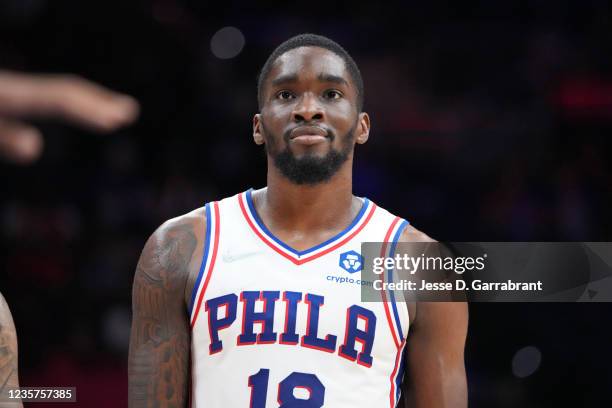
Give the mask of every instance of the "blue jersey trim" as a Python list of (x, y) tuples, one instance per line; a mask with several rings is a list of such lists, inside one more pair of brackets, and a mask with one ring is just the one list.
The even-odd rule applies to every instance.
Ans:
[[(390, 248), (389, 257), (393, 257), (395, 254), (396, 247), (399, 240), (401, 234), (405, 228), (409, 225), (408, 221), (403, 220), (396, 232), (393, 238), (392, 244)], [(392, 303), (392, 307), (396, 324), (401, 339), (403, 342), (404, 337), (402, 329), (400, 322), (394, 295), (393, 291), (389, 291), (390, 298)], [(394, 270), (390, 269), (388, 271), (389, 280), (387, 281), (392, 282), (393, 272)]]
[(405, 357), (406, 346), (404, 346), (400, 357), (400, 364), (397, 375), (396, 376), (395, 382), (396, 386), (396, 407), (399, 402), (399, 401), (401, 394), (401, 388), (400, 388), (402, 381), (404, 373)]
[(202, 279), (203, 273), (206, 267), (210, 244), (211, 230), (211, 216), (210, 203), (205, 204), (206, 224), (206, 229), (205, 238), (204, 252), (200, 268), (196, 282), (192, 291), (191, 301), (189, 307), (189, 316), (191, 316), (195, 302), (196, 295)]
[(358, 214), (349, 226), (340, 233), (324, 242), (313, 247), (302, 251), (299, 251), (286, 244), (275, 236), (265, 225), (260, 218), (255, 209), (252, 198), (252, 193), (253, 189), (249, 189), (246, 193), (246, 198), (249, 210), (250, 213), (261, 230), (271, 239), (280, 246), (299, 257), (308, 254), (332, 243), (338, 240), (354, 227), (363, 217), (370, 204), (369, 200), (365, 198), (362, 206)]

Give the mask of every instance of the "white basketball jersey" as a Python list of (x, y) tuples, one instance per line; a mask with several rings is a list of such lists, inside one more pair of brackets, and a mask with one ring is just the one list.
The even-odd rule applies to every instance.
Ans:
[(409, 321), (406, 304), (389, 301), (361, 302), (361, 271), (363, 260), (360, 254), (361, 242), (389, 242), (394, 246), (407, 223), (366, 199), (357, 217), (343, 232), (323, 243), (307, 250), (297, 251), (276, 238), (264, 225), (255, 210), (250, 191), (206, 205), (207, 227), (203, 261), (192, 295), (190, 310), (192, 333), (191, 355), (192, 373), (191, 406), (207, 408), (296, 408), (305, 407), (359, 408), (395, 407), (400, 395), (399, 386), (403, 373), (403, 352)]

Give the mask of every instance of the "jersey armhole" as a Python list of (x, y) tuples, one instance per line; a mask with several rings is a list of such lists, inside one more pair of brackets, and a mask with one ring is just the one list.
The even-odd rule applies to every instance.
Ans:
[[(388, 291), (388, 303), (390, 303), (392, 311), (392, 317), (389, 322), (390, 327), (393, 336), (397, 344), (402, 344), (406, 338), (409, 326), (409, 318), (407, 305), (402, 291)], [(402, 232), (407, 228), (409, 222), (399, 217), (395, 217), (386, 233), (384, 242), (388, 247), (385, 256), (390, 257), (394, 257)], [(388, 282), (394, 282), (394, 270), (392, 268), (385, 271), (385, 280)], [(401, 325), (403, 320), (405, 320), (405, 325)], [(402, 298), (396, 299), (396, 295)], [(400, 304), (398, 307), (398, 301)]]
[[(395, 296), (394, 291), (388, 291), (388, 297), (382, 297), (387, 300), (384, 304), (390, 331), (397, 348), (397, 355), (394, 369), (390, 377), (390, 398), (391, 406), (396, 408), (401, 396), (401, 383), (404, 375), (405, 363), (406, 338), (408, 332), (410, 319), (407, 305), (404, 298), (402, 291), (398, 291), (400, 306), (397, 305), (398, 301)], [(410, 223), (399, 217), (394, 218), (386, 233), (383, 245), (384, 251), (383, 256), (394, 257), (398, 243), (402, 233)], [(384, 271), (386, 282), (393, 282), (393, 268)], [(405, 327), (402, 326), (402, 317), (404, 317)], [(390, 302), (392, 311), (387, 310)]]
[(220, 224), (219, 211), (219, 202), (212, 202), (205, 205), (206, 225), (206, 231), (204, 236), (203, 255), (198, 274), (191, 295), (188, 311), (190, 318), (190, 326), (193, 328), (200, 310), (202, 301), (216, 262), (219, 243), (219, 228)]

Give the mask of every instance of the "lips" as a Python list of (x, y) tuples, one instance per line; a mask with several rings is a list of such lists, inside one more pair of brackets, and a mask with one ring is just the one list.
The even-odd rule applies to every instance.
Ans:
[(312, 136), (327, 137), (329, 133), (324, 129), (320, 127), (316, 126), (301, 126), (292, 130), (290, 134), (290, 139), (294, 139), (301, 136)]

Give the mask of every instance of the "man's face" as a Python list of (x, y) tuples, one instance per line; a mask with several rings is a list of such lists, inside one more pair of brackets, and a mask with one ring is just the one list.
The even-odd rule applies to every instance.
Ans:
[(357, 112), (357, 90), (341, 57), (330, 51), (319, 47), (301, 47), (289, 51), (282, 55), (275, 61), (269, 74), (263, 85), (263, 101), (261, 113), (254, 117), (254, 137), (257, 144), (265, 144), (268, 154), (282, 174), (296, 184), (315, 184), (329, 180), (352, 155), (355, 142), (364, 143), (367, 139), (369, 131), (369, 119), (366, 114)]

